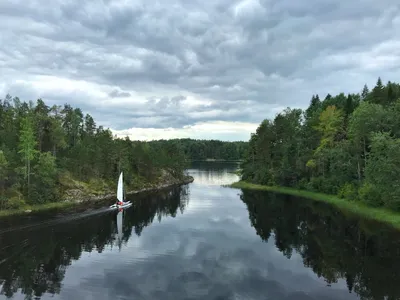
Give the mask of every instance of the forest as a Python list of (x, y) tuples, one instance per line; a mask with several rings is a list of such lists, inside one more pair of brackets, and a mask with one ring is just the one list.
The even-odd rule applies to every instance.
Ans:
[(160, 147), (164, 147), (164, 145), (168, 145), (173, 144), (180, 148), (184, 153), (188, 159), (193, 160), (205, 160), (210, 159), (219, 160), (236, 161), (244, 159), (246, 153), (248, 148), (248, 142), (240, 141), (230, 142), (215, 140), (199, 140), (187, 138), (182, 139), (174, 139), (166, 140), (150, 141), (150, 144), (160, 145)]
[(400, 85), (389, 81), (385, 86), (380, 77), (371, 91), (366, 84), (359, 93), (346, 94), (342, 93), (335, 96), (328, 94), (322, 101), (317, 94), (312, 96), (309, 107), (304, 110), (293, 108), (288, 108), (276, 115), (274, 119), (265, 119), (250, 138), (249, 145), (242, 167), (242, 180), (256, 184), (284, 186), (336, 195), (349, 201), (359, 201), (371, 206), (400, 210)]
[(150, 143), (116, 138), (110, 130), (97, 125), (91, 115), (82, 113), (81, 109), (72, 107), (67, 104), (63, 106), (56, 105), (49, 107), (42, 99), (38, 99), (36, 103), (23, 101), (18, 98), (7, 95), (4, 99), (0, 99), (0, 209), (7, 209), (23, 207), (27, 205), (41, 204), (60, 201), (62, 195), (72, 186), (94, 192), (115, 187), (120, 170), (124, 172), (124, 181), (128, 189), (140, 188), (149, 183), (153, 183), (160, 179), (161, 173), (165, 171), (175, 178), (183, 177), (183, 171), (186, 167), (187, 159), (183, 151), (174, 143)]

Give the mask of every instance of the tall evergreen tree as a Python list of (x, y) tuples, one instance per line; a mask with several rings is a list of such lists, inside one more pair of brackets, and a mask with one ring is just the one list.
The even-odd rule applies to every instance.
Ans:
[(383, 105), (387, 104), (387, 99), (385, 91), (381, 78), (379, 77), (375, 86), (372, 91), (371, 100), (374, 103)]
[(365, 84), (362, 90), (361, 95), (361, 99), (364, 101), (366, 101), (369, 94), (370, 93), (369, 90), (368, 86)]

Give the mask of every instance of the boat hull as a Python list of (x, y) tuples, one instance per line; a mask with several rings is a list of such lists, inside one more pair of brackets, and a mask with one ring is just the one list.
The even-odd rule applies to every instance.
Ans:
[(124, 202), (124, 203), (125, 204), (121, 205), (114, 204), (109, 207), (111, 209), (124, 209), (129, 207), (133, 204), (129, 201), (128, 202)]

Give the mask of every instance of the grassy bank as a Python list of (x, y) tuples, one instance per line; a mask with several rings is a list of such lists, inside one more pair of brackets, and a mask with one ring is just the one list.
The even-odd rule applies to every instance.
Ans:
[(249, 183), (244, 181), (239, 181), (228, 186), (235, 188), (255, 190), (267, 191), (291, 195), (328, 203), (337, 207), (345, 212), (349, 212), (362, 217), (386, 223), (400, 230), (400, 214), (387, 209), (370, 207), (360, 202), (354, 202), (331, 195), (295, 189), (286, 187), (272, 186), (267, 186)]

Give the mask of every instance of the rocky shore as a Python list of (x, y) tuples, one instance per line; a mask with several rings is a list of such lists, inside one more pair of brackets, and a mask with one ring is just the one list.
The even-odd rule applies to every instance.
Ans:
[[(95, 201), (105, 201), (116, 197), (116, 191), (109, 188), (104, 188), (100, 191), (94, 191), (89, 189), (84, 186), (77, 186), (65, 190), (62, 201), (65, 202), (71, 202), (80, 203), (88, 201), (92, 202)], [(171, 175), (170, 173), (163, 170), (161, 175), (157, 182), (144, 184), (144, 186), (140, 188), (136, 189), (129, 189), (129, 187), (126, 187), (125, 195), (131, 195), (145, 192), (149, 192), (156, 191), (175, 186), (188, 184), (194, 181), (194, 177), (186, 175), (180, 178), (177, 178)]]
[[(116, 188), (111, 188), (104, 182), (101, 184), (85, 183), (77, 181), (67, 176), (68, 177), (62, 179), (62, 183), (63, 188), (60, 201), (30, 206), (25, 206), (17, 209), (3, 210), (0, 211), (0, 217), (4, 217), (29, 213), (34, 213), (56, 209), (62, 209), (75, 208), (80, 206), (79, 204), (87, 203), (89, 205), (104, 202), (112, 202), (116, 197)], [(188, 175), (175, 177), (169, 172), (162, 170), (161, 174), (155, 182), (149, 183), (137, 183), (138, 188), (126, 187), (126, 195), (130, 195), (148, 192), (157, 192), (164, 189), (176, 186), (186, 185), (194, 181), (193, 177)]]

